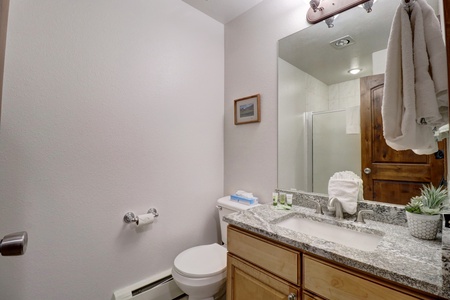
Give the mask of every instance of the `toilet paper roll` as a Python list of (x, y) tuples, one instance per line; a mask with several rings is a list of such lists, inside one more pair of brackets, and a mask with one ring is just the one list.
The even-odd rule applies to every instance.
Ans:
[(137, 227), (140, 227), (149, 224), (153, 223), (154, 219), (154, 215), (152, 214), (142, 214), (137, 216), (137, 220), (136, 223)]

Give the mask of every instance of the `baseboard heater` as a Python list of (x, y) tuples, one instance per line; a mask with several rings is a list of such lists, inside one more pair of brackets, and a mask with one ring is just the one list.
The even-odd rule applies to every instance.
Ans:
[(180, 299), (185, 295), (178, 287), (174, 281), (171, 274), (171, 269), (136, 283), (127, 287), (114, 292), (114, 300), (173, 300)]

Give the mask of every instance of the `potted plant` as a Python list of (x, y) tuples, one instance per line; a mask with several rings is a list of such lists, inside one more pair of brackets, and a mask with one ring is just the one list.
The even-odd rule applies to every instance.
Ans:
[(410, 231), (411, 235), (418, 238), (430, 240), (435, 239), (441, 222), (440, 218), (440, 214), (445, 208), (448, 203), (448, 196), (447, 189), (440, 185), (437, 189), (431, 184), (427, 186), (424, 184), (421, 190), (421, 195), (411, 198), (409, 203), (405, 207), (409, 231)]

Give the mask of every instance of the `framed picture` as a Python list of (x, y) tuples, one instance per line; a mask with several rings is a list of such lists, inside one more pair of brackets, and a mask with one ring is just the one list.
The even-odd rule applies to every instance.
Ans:
[(260, 122), (260, 94), (250, 96), (234, 100), (234, 113), (235, 117), (234, 119), (235, 125), (237, 125), (249, 123)]

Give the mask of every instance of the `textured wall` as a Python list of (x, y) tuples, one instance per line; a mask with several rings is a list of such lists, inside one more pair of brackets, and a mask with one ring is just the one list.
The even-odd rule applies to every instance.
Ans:
[[(190, 246), (215, 242), (217, 238), (217, 215), (214, 202), (223, 195), (223, 162), (224, 26), (179, 0), (150, 1), (88, 0), (69, 1), (49, 0), (11, 1), (7, 43), (0, 145), (0, 235), (27, 229), (29, 236), (29, 246), (25, 256), (0, 258), (0, 299), (111, 299), (113, 291), (170, 268), (176, 255)], [(147, 228), (138, 231), (122, 222), (123, 215), (129, 210), (139, 213), (145, 212), (151, 207), (156, 207), (160, 213), (158, 220)]]
[[(251, 10), (225, 25), (225, 183), (224, 187), (226, 195), (240, 189), (254, 192), (264, 202), (270, 202), (272, 192), (277, 186), (277, 53), (278, 40), (308, 26), (306, 21), (307, 1), (289, 0), (265, 0)], [(262, 118), (261, 122), (235, 126), (233, 121), (234, 115), (234, 99), (245, 97), (257, 93), (261, 93), (261, 100)]]

